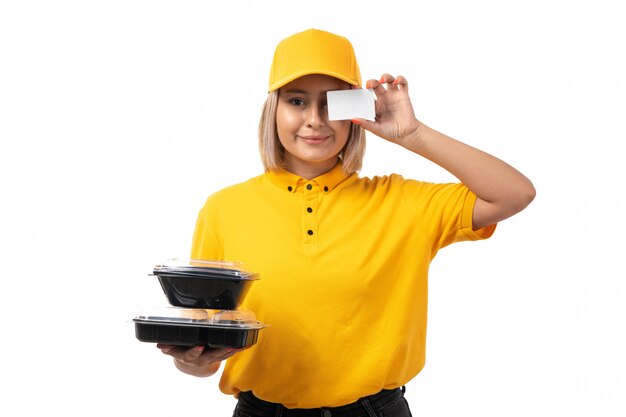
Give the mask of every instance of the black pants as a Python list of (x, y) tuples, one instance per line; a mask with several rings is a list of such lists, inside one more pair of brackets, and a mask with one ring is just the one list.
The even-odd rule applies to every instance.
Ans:
[(383, 390), (377, 394), (362, 398), (354, 403), (343, 406), (337, 407), (306, 409), (289, 409), (280, 404), (267, 402), (257, 398), (250, 392), (243, 392), (239, 394), (239, 399), (232, 417), (412, 417), (407, 401), (404, 397), (405, 387), (392, 390)]

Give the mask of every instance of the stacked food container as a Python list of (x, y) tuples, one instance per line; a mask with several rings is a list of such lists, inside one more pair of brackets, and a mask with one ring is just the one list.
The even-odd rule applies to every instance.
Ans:
[(153, 275), (157, 277), (171, 306), (138, 316), (134, 319), (136, 338), (143, 342), (159, 343), (182, 346), (191, 346), (202, 345), (209, 348), (239, 348), (251, 346), (256, 343), (259, 331), (266, 326), (257, 321), (253, 312), (238, 309), (249, 290), (252, 283), (259, 278), (257, 274), (246, 271), (237, 263), (210, 261), (173, 259), (154, 267)]

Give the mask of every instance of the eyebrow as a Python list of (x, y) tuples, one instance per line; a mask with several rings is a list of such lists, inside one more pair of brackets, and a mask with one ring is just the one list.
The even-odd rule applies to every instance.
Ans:
[[(300, 89), (295, 88), (293, 89), (287, 90), (281, 93), (288, 94), (295, 94), (300, 95), (309, 96), (313, 94), (312, 92)], [(332, 89), (328, 89), (330, 90), (320, 91), (318, 95), (318, 96), (322, 97), (327, 95), (328, 91), (335, 91)]]
[(285, 91), (285, 93), (292, 94), (308, 94), (308, 92), (304, 90), (296, 89), (292, 89)]

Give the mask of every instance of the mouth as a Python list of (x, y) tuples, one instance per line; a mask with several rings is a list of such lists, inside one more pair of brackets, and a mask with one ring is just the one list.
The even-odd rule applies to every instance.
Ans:
[(315, 135), (311, 135), (307, 136), (299, 136), (301, 140), (302, 140), (306, 143), (313, 145), (320, 144), (328, 140), (331, 136)]

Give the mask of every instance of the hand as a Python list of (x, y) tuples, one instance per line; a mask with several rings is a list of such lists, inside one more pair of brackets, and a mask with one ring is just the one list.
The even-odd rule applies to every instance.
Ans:
[[(417, 131), (421, 124), (415, 116), (413, 108), (408, 93), (408, 81), (402, 76), (394, 77), (388, 74), (383, 74), (379, 80), (368, 80), (366, 84), (366, 88), (372, 88), (377, 98), (375, 105), (376, 117), (374, 122), (364, 119), (354, 119), (353, 121), (378, 136), (395, 143), (402, 144), (403, 139)], [(383, 83), (387, 85), (387, 88), (383, 87)]]
[(219, 368), (221, 361), (225, 360), (245, 349), (222, 348), (210, 349), (202, 346), (186, 347), (161, 344), (157, 344), (157, 347), (165, 354), (173, 357), (176, 367), (183, 372), (194, 376), (203, 377), (213, 375)]

